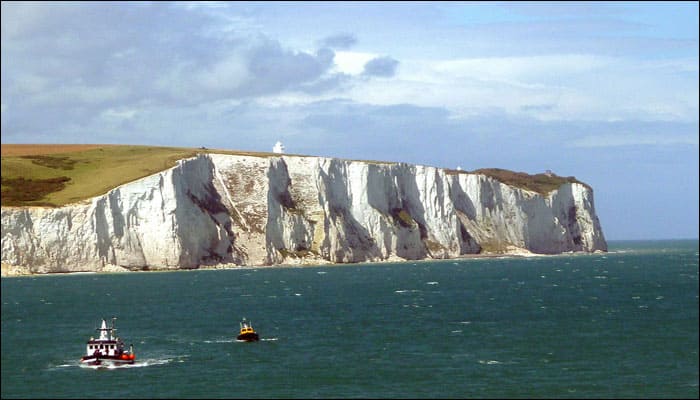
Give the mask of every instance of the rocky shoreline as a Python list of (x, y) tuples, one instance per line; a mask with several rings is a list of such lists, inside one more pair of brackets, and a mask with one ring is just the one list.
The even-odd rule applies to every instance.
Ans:
[(451, 258), (437, 259), (429, 258), (412, 260), (393, 256), (385, 260), (367, 261), (352, 263), (336, 263), (319, 258), (315, 259), (304, 258), (300, 259), (287, 259), (285, 263), (270, 265), (240, 265), (228, 263), (226, 264), (202, 265), (197, 268), (165, 269), (154, 269), (132, 270), (120, 266), (112, 265), (105, 266), (101, 271), (74, 271), (38, 273), (26, 272), (27, 267), (10, 265), (2, 262), (1, 278), (12, 277), (45, 276), (61, 275), (88, 274), (134, 273), (186, 271), (206, 270), (251, 269), (274, 268), (296, 268), (358, 265), (366, 264), (401, 263), (417, 263), (439, 261), (481, 259), (517, 258), (538, 257), (551, 257), (576, 254), (595, 254), (604, 252), (597, 251), (593, 253), (587, 252), (570, 252), (558, 254), (536, 254), (523, 249), (512, 248), (507, 252), (470, 254), (466, 254)]

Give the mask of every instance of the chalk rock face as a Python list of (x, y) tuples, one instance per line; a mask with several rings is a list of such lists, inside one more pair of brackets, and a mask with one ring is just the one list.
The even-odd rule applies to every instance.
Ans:
[(437, 168), (399, 163), (378, 163), (315, 157), (288, 156), (264, 157), (210, 154), (180, 161), (175, 167), (116, 188), (99, 197), (58, 208), (28, 207), (2, 207), (2, 263), (21, 273), (186, 269), (222, 265), (270, 265), (294, 263), (343, 263), (400, 259), (451, 258), (483, 252), (504, 252), (515, 249), (543, 254), (607, 251), (607, 245), (595, 212), (591, 188), (579, 183), (566, 183), (546, 196), (508, 185), (481, 174), (450, 172)]

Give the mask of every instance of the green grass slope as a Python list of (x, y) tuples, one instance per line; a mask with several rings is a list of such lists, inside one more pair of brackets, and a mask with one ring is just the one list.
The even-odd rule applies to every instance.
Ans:
[[(1, 161), (1, 206), (39, 206), (58, 207), (104, 194), (115, 187), (158, 172), (174, 166), (178, 160), (195, 156), (198, 153), (212, 153), (268, 157), (277, 154), (264, 152), (252, 152), (198, 148), (163, 147), (129, 145), (99, 145), (89, 149), (50, 153), (38, 151), (32, 154), (14, 155), (4, 149)], [(541, 174), (534, 175), (498, 169), (484, 169), (471, 172), (487, 175), (508, 184), (545, 194), (567, 182), (578, 182), (575, 178)], [(466, 173), (463, 171), (447, 170), (448, 173)], [(13, 145), (3, 145), (3, 148), (9, 148)]]
[[(221, 151), (206, 149), (124, 145), (107, 145), (85, 150), (45, 154), (13, 155), (3, 155), (1, 162), (1, 206), (42, 206), (57, 207), (101, 195), (120, 185), (158, 172), (174, 166), (178, 160), (195, 156), (198, 153), (211, 152), (258, 156), (268, 156), (272, 153)], [(7, 148), (13, 145), (2, 145)]]

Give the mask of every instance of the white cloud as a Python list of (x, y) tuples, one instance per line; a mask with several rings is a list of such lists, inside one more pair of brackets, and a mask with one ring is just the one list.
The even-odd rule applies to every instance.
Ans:
[(557, 55), (513, 57), (498, 57), (435, 61), (432, 66), (436, 72), (453, 77), (505, 82), (512, 84), (529, 85), (537, 84), (547, 77), (565, 77), (592, 71), (608, 65), (612, 62), (608, 57), (578, 54), (563, 54)]
[(108, 120), (117, 121), (130, 120), (134, 118), (137, 114), (138, 110), (131, 108), (125, 108), (119, 109), (109, 108), (101, 113), (102, 117)]
[(16, 90), (17, 92), (32, 95), (46, 90), (49, 86), (50, 80), (49, 78), (38, 74), (28, 72), (26, 73), (19, 73), (13, 81), (11, 86), (12, 90)]
[[(489, 54), (507, 54), (507, 50), (496, 52), (482, 51), (478, 39), (459, 30), (449, 31), (444, 40), (421, 48), (412, 44), (389, 42), (392, 46), (382, 47), (369, 32), (357, 33), (346, 27), (336, 27), (314, 35), (275, 39), (265, 18), (267, 5), (244, 9), (225, 3), (176, 3), (163, 6), (147, 4), (137, 13), (121, 7), (118, 19), (101, 7), (16, 7), (3, 5), (3, 103), (12, 105), (18, 120), (31, 127), (36, 106), (63, 104), (90, 111), (93, 115), (116, 119), (129, 117), (123, 111), (154, 103), (165, 110), (242, 101), (276, 110), (298, 108), (301, 115), (308, 104), (342, 98), (358, 104), (380, 106), (408, 105), (448, 110), (451, 121), (494, 114), (543, 121), (698, 121), (697, 57), (690, 53), (673, 58), (611, 56), (609, 52), (587, 52), (571, 45), (546, 51), (516, 51), (507, 56), (485, 57)], [(384, 58), (394, 60), (400, 66), (378, 80), (363, 73), (370, 61)], [(419, 26), (411, 26), (413, 36), (434, 32)], [(87, 15), (85, 26), (66, 23)], [(340, 51), (312, 48), (335, 43)], [(179, 23), (183, 29), (172, 30), (169, 23)], [(65, 119), (83, 117), (77, 112)], [(80, 39), (66, 44), (69, 37)], [(303, 43), (288, 48), (288, 43)], [(486, 45), (502, 48), (489, 41)]]
[(236, 52), (217, 62), (213, 65), (205, 70), (198, 72), (195, 80), (198, 82), (200, 87), (208, 91), (215, 92), (220, 90), (225, 91), (231, 91), (236, 89), (246, 82), (250, 77), (246, 60), (242, 54)]
[(114, 85), (110, 86), (91, 86), (81, 83), (75, 83), (71, 84), (63, 84), (55, 86), (45, 91), (36, 94), (30, 98), (28, 102), (35, 106), (69, 106), (77, 104), (81, 104), (87, 107), (98, 107), (104, 103), (116, 101), (123, 98), (127, 95), (128, 89)]
[(678, 145), (676, 144), (698, 145), (698, 136), (690, 134), (671, 135), (666, 132), (657, 134), (619, 133), (611, 134), (589, 135), (573, 140), (568, 147), (583, 148), (595, 148), (640, 145)]
[(363, 73), (365, 64), (379, 55), (375, 53), (373, 53), (346, 51), (336, 51), (334, 59), (335, 67), (336, 71), (352, 75), (359, 75)]
[[(358, 81), (346, 95), (358, 102), (377, 105), (386, 105), (407, 103), (427, 107), (445, 107), (457, 116), (467, 116), (498, 109), (513, 115), (532, 117), (543, 121), (558, 120), (654, 120), (697, 121), (698, 87), (687, 87), (687, 71), (692, 69), (692, 64), (686, 60), (674, 60), (641, 62), (611, 57), (577, 54), (518, 57), (502, 57), (444, 60), (400, 60), (401, 66), (394, 78), (380, 81), (372, 80)], [(371, 57), (362, 53), (342, 54), (338, 63), (348, 72), (357, 73), (361, 62)]]

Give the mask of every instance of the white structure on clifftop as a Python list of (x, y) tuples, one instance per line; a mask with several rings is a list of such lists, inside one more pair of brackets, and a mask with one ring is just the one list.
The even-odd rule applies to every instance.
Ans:
[(279, 141), (277, 141), (273, 148), (273, 153), (277, 153), (280, 154), (284, 153), (285, 149), (283, 144)]

